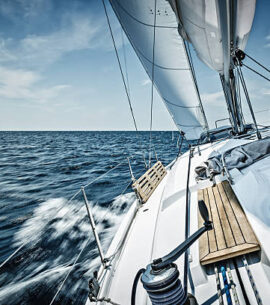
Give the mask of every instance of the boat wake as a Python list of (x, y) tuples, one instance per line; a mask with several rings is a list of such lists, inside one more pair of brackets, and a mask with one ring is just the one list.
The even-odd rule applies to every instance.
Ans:
[[(0, 294), (0, 303), (8, 305), (22, 304), (49, 304), (69, 271), (71, 273), (53, 304), (81, 304), (87, 298), (87, 279), (100, 264), (100, 260), (83, 200), (74, 200), (70, 202), (63, 198), (53, 198), (42, 203), (33, 211), (33, 216), (25, 221), (14, 237), (14, 250), (24, 244), (22, 249), (1, 269), (0, 284), (2, 288)], [(101, 205), (90, 202), (104, 252), (106, 251), (123, 217), (135, 198), (133, 192), (115, 197), (111, 202)], [(73, 268), (74, 261), (84, 246), (85, 248)]]

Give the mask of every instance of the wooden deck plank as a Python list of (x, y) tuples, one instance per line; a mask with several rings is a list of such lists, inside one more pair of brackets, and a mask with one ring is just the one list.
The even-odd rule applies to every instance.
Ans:
[[(208, 242), (210, 250), (210, 252), (217, 251), (217, 245), (215, 233), (215, 230), (210, 230), (212, 231), (208, 231), (207, 233), (209, 241)], [(204, 200), (209, 212), (209, 217), (210, 221), (214, 221), (211, 219), (213, 219), (212, 212), (211, 208), (209, 204), (209, 198), (207, 188), (203, 190), (204, 198)]]
[[(208, 233), (210, 232), (206, 232), (206, 234), (203, 234), (201, 237), (201, 242), (199, 244), (199, 250), (201, 254), (202, 257), (206, 256), (210, 251), (209, 248), (209, 242)], [(201, 216), (199, 212), (198, 214), (198, 220), (199, 228), (202, 227), (204, 222), (202, 217)], [(200, 200), (204, 200), (204, 197), (203, 190), (198, 190), (198, 201)]]
[(243, 244), (232, 248), (226, 249), (225, 249), (215, 252), (209, 254), (202, 259), (201, 258), (201, 263), (202, 265), (206, 265), (212, 263), (216, 263), (214, 262), (220, 261), (231, 258), (246, 254), (260, 250), (260, 246), (259, 245), (249, 244)]
[(218, 249), (219, 250), (227, 248), (226, 245), (224, 233), (222, 228), (219, 215), (216, 204), (212, 187), (208, 187), (210, 188), (207, 188), (209, 198), (209, 202), (212, 212), (212, 216), (214, 221), (214, 227), (216, 238), (217, 245)]
[[(198, 200), (203, 198), (209, 211), (210, 218), (213, 222), (213, 230), (209, 231), (201, 237), (199, 242), (200, 260), (201, 264), (205, 265), (260, 250), (260, 246), (258, 241), (237, 198), (228, 182), (225, 181), (214, 186), (206, 188), (198, 191)], [(202, 217), (198, 217), (199, 226), (201, 227), (203, 223)]]
[(239, 224), (237, 220), (236, 216), (233, 210), (230, 202), (224, 190), (223, 183), (221, 183), (217, 185), (221, 198), (222, 196), (223, 204), (225, 209), (229, 219), (230, 219), (230, 222), (233, 233), (236, 243), (236, 244), (240, 244), (245, 243), (245, 240)]
[(224, 208), (223, 202), (219, 192), (217, 186), (213, 186), (212, 188), (215, 199), (216, 204), (219, 215), (220, 220), (222, 229), (223, 231), (226, 247), (232, 247), (236, 245), (235, 241), (226, 212)]
[(241, 229), (244, 236), (245, 242), (250, 243), (258, 243), (257, 239), (250, 225), (242, 208), (240, 205), (238, 200), (233, 191), (231, 187), (227, 181), (224, 181), (223, 184), (222, 184), (229, 199), (238, 221), (241, 225)]
[(134, 182), (132, 186), (135, 191), (140, 198), (143, 203), (147, 201), (154, 191), (166, 174), (166, 170), (165, 168), (159, 160), (157, 163), (156, 163), (149, 169), (138, 179)]

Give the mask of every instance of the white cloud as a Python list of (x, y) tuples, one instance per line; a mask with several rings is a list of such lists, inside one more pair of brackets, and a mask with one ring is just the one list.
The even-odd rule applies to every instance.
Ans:
[(201, 94), (201, 97), (204, 102), (208, 104), (208, 103), (212, 103), (216, 104), (217, 107), (218, 103), (225, 102), (224, 93), (222, 91), (218, 91), (218, 92), (211, 93), (207, 93)]
[(94, 25), (88, 20), (83, 19), (81, 20), (76, 20), (72, 22), (71, 26), (67, 28), (63, 28), (56, 32), (52, 33), (48, 35), (34, 35), (28, 36), (21, 41), (21, 47), (23, 56), (25, 60), (44, 60), (47, 62), (53, 62), (64, 54), (72, 51), (95, 48), (98, 42), (94, 39), (99, 31), (99, 27)]
[(50, 8), (51, 8), (52, 2), (53, 1), (45, 0), (14, 0), (10, 1), (0, 1), (0, 13), (6, 17), (12, 20), (16, 21), (19, 15), (21, 19), (22, 18), (36, 17), (45, 12)]
[(57, 85), (45, 88), (38, 86), (37, 84), (42, 78), (39, 73), (27, 70), (19, 69), (11, 69), (3, 67), (0, 67), (0, 97), (10, 99), (22, 99), (33, 100), (41, 102), (45, 102), (58, 96), (59, 92), (70, 86), (67, 85)]
[(14, 41), (11, 39), (0, 39), (0, 54), (1, 56), (0, 61), (8, 63), (19, 62), (21, 66), (45, 66), (54, 62), (63, 55), (69, 52), (81, 50), (98, 48), (103, 42), (100, 36), (101, 26), (93, 23), (87, 18), (79, 18), (79, 17), (72, 20), (70, 26), (64, 26), (57, 31), (44, 35), (29, 35), (18, 41)]
[[(92, 16), (73, 13), (73, 14), (63, 17), (62, 15), (60, 24), (57, 30), (52, 31), (46, 34), (39, 34), (38, 32), (34, 34), (29, 34), (22, 38), (18, 39), (9, 38), (5, 39), (0, 37), (0, 62), (4, 63), (20, 65), (20, 67), (29, 67), (29, 66), (37, 68), (44, 67), (55, 62), (64, 55), (70, 52), (84, 50), (89, 50), (98, 49), (104, 51), (112, 51), (113, 47), (107, 24), (106, 23), (105, 19), (99, 20)], [(122, 48), (121, 27), (114, 17), (111, 21), (115, 40), (118, 48)], [(127, 44), (127, 40), (125, 39), (124, 43)]]

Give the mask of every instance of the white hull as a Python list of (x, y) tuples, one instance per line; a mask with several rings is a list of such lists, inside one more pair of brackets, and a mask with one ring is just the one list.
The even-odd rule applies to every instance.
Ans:
[[(100, 269), (99, 274), (101, 288), (99, 294), (99, 298), (103, 297), (110, 298), (113, 302), (123, 305), (128, 305), (131, 301), (131, 291), (134, 278), (138, 270), (145, 267), (154, 259), (165, 255), (185, 240), (185, 219), (186, 187), (189, 153), (187, 152), (177, 159), (170, 170), (167, 166), (168, 173), (146, 203), (140, 206), (136, 214), (137, 200), (132, 206), (116, 235), (106, 256), (112, 255), (131, 224), (123, 246), (114, 258), (111, 267), (105, 270)], [(270, 296), (270, 245), (269, 241), (270, 231), (270, 218), (269, 214), (270, 204), (269, 196), (270, 176), (270, 156), (255, 163), (242, 171), (232, 170), (231, 175), (235, 182), (232, 187), (242, 206), (253, 229), (261, 245), (261, 251), (247, 256), (251, 271), (263, 304), (269, 304)], [(212, 266), (202, 267), (199, 260), (199, 246), (197, 241), (190, 247), (190, 277), (188, 281), (188, 291), (194, 294), (199, 304), (219, 304), (215, 274)], [(196, 149), (191, 160), (190, 183), (190, 235), (198, 229), (197, 199), (197, 190), (210, 185), (209, 180), (197, 183), (195, 179), (194, 169), (215, 152), (221, 152), (229, 148), (250, 142), (250, 140), (237, 140), (231, 139), (225, 141), (201, 146), (201, 157)], [(250, 283), (247, 272), (240, 259), (236, 258), (240, 273), (250, 304), (257, 304), (254, 292)], [(136, 296), (136, 304), (145, 305), (151, 303), (141, 283), (139, 283)], [(231, 266), (231, 272), (236, 288), (240, 304), (246, 304), (235, 269)], [(184, 254), (176, 262), (180, 272), (180, 277), (183, 282)], [(221, 175), (216, 177), (217, 181), (227, 179)], [(87, 304), (103, 304), (87, 300)], [(224, 304), (228, 304), (224, 294), (223, 298)], [(223, 284), (221, 279), (221, 289)]]

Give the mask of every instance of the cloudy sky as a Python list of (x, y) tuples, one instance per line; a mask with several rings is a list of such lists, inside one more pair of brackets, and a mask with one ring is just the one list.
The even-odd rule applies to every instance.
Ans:
[[(56, 0), (1, 0), (0, 6), (0, 130), (133, 130), (133, 125), (106, 22), (102, 5), (100, 0)], [(149, 129), (151, 87), (147, 76), (122, 32), (120, 26), (110, 10), (112, 24), (120, 54), (123, 61), (123, 45), (126, 52), (131, 96), (135, 115), (140, 130)], [(208, 119), (212, 121), (227, 117), (223, 96), (217, 75), (202, 64), (193, 55), (200, 90)], [(246, 51), (270, 68), (270, 0), (258, 0), (253, 29)], [(255, 111), (270, 110), (270, 83), (244, 70)], [(165, 108), (157, 94), (154, 103), (154, 129), (163, 130), (170, 130), (175, 128)], [(270, 124), (270, 111), (256, 113), (260, 123)]]

